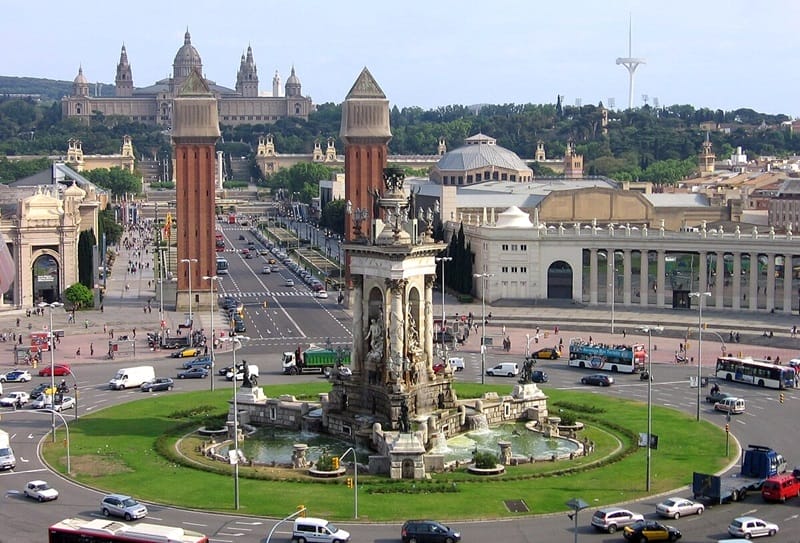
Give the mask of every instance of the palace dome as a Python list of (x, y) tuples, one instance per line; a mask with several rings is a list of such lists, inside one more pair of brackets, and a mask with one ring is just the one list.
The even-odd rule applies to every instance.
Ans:
[(184, 39), (184, 44), (176, 53), (173, 65), (173, 74), (176, 79), (186, 77), (195, 69), (199, 68), (200, 73), (202, 74), (202, 61), (198, 52), (191, 42), (191, 36), (187, 29)]

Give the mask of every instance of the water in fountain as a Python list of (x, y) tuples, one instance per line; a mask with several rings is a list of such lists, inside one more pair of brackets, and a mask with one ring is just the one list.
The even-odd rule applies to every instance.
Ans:
[[(332, 437), (308, 431), (300, 432), (289, 430), (263, 428), (239, 444), (247, 458), (257, 463), (266, 464), (291, 465), (294, 444), (303, 443), (309, 445), (305, 456), (309, 461), (316, 462), (325, 451), (332, 455), (341, 455), (354, 444)], [(355, 446), (359, 463), (368, 463), (370, 451)], [(219, 453), (227, 455), (227, 447), (222, 447)]]
[(488, 423), (486, 416), (482, 412), (477, 414), (472, 415), (468, 416), (469, 426), (472, 432), (482, 433), (486, 433), (490, 431)]

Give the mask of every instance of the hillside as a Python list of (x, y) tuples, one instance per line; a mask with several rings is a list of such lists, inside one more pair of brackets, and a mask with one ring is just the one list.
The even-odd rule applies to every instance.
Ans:
[[(71, 93), (73, 83), (70, 81), (61, 81), (42, 78), (22, 77), (0, 76), (0, 96), (10, 94), (27, 94), (38, 95), (42, 101), (53, 101), (60, 100), (62, 97)], [(92, 84), (91, 91), (94, 94), (98, 89), (101, 96), (113, 96), (114, 90), (114, 86), (101, 83), (96, 86)]]

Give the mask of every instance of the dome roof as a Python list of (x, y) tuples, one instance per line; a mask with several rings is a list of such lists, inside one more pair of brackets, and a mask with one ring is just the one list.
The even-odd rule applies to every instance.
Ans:
[(189, 32), (187, 29), (184, 39), (184, 45), (177, 51), (173, 64), (175, 69), (181, 68), (188, 69), (183, 73), (188, 75), (189, 69), (196, 67), (202, 67), (202, 61), (198, 52), (191, 43), (191, 37)]
[(291, 69), (291, 71), (290, 75), (286, 81), (286, 86), (295, 85), (299, 86), (300, 85), (300, 81), (298, 77), (296, 76), (294, 66)]
[(74, 181), (70, 186), (65, 189), (64, 194), (65, 197), (74, 197), (81, 198), (85, 197), (86, 193), (83, 189), (81, 189)]
[(79, 70), (77, 75), (74, 80), (75, 85), (76, 84), (88, 84), (88, 81), (84, 75), (82, 69), (82, 67), (79, 67)]
[(498, 228), (533, 228), (533, 225), (528, 214), (516, 206), (512, 206), (505, 211), (498, 214), (497, 220), (495, 226)]
[(514, 152), (495, 144), (495, 140), (482, 134), (477, 134), (467, 139), (465, 145), (444, 154), (437, 164), (437, 168), (442, 171), (465, 171), (493, 167), (519, 171), (532, 171)]

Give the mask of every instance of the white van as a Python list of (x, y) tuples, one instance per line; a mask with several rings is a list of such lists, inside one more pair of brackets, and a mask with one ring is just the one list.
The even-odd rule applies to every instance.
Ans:
[(10, 441), (8, 433), (0, 429), (0, 470), (13, 469), (16, 467), (16, 460), (12, 449), (10, 445)]
[(341, 543), (349, 541), (350, 537), (350, 533), (337, 527), (333, 524), (324, 519), (309, 517), (295, 518), (292, 534), (292, 541), (299, 543)]
[(447, 359), (452, 370), (457, 372), (464, 371), (465, 367), (464, 359), (460, 357), (451, 357)]
[[(259, 375), (259, 370), (258, 366), (253, 364), (249, 364), (248, 367), (249, 374), (251, 378), (257, 378)], [(227, 381), (233, 381), (234, 377), (234, 373), (232, 369), (226, 372), (225, 377)], [(236, 375), (236, 381), (242, 381), (244, 377), (243, 371), (237, 370)]]
[(114, 377), (109, 382), (109, 388), (115, 390), (119, 390), (138, 387), (145, 382), (155, 379), (155, 374), (153, 366), (136, 366), (138, 367), (123, 368), (119, 369)]
[(721, 400), (714, 405), (714, 409), (718, 411), (726, 412), (730, 414), (739, 414), (745, 412), (745, 399), (733, 397), (729, 397)]
[(520, 370), (517, 363), (506, 362), (504, 363), (500, 363), (493, 367), (486, 370), (486, 374), (490, 376), (502, 376), (513, 377), (518, 375)]

